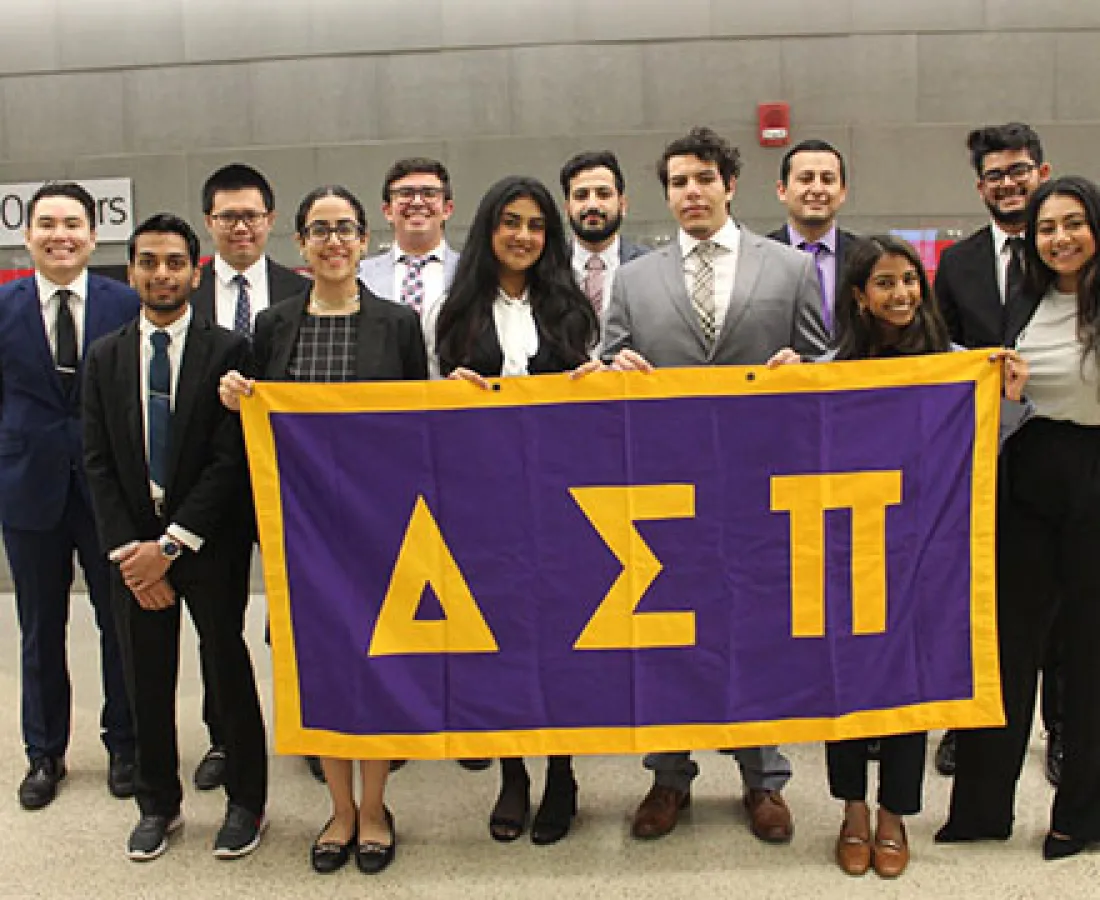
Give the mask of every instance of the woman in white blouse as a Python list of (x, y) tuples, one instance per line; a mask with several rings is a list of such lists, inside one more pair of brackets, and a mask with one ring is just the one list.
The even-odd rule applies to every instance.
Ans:
[(1065, 628), (1063, 771), (1042, 853), (1047, 860), (1071, 856), (1100, 839), (1100, 567), (1100, 351), (1100, 262), (1096, 252), (1100, 231), (1100, 188), (1082, 177), (1064, 177), (1042, 184), (1029, 203), (1026, 231), (1026, 309), (1008, 311), (1026, 322), (1016, 347), (1031, 368), (1027, 391), (1036, 415), (1006, 443), (1003, 453), (998, 527), (999, 639), (1006, 728), (960, 732), (949, 822), (936, 835), (939, 842), (1005, 839), (1011, 834), (1016, 786), (1030, 736), (1038, 672), (1055, 612), (1060, 610)]
[[(577, 286), (572, 275), (563, 224), (551, 194), (541, 182), (531, 178), (512, 176), (495, 183), (485, 194), (474, 217), (451, 288), (444, 302), (426, 316), (425, 329), (432, 374), (475, 381), (485, 388), (489, 378), (570, 371), (589, 361), (598, 339), (598, 321), (589, 301)], [(552, 844), (567, 835), (576, 809), (576, 786), (570, 756), (549, 757), (543, 798), (532, 823), (531, 838), (535, 844)], [(523, 758), (501, 759), (502, 786), (488, 824), (492, 837), (500, 841), (514, 841), (525, 831), (530, 816), (529, 779)]]

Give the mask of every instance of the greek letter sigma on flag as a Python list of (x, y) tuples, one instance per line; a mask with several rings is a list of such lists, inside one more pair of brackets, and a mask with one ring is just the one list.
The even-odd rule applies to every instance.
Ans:
[(720, 748), (1003, 724), (995, 620), (994, 516), (1000, 375), (984, 351), (764, 369), (737, 367), (501, 379), (493, 392), (462, 381), (315, 385), (263, 382), (242, 406), (269, 602), (275, 678), (276, 745), (279, 752), (355, 758), (443, 758)]

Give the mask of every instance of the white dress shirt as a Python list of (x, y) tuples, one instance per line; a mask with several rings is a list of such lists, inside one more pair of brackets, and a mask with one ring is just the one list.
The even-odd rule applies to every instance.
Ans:
[(992, 220), (991, 225), (996, 266), (996, 275), (999, 293), (1002, 305), (1005, 303), (1007, 286), (1007, 272), (1011, 259), (1011, 250), (1008, 243), (1009, 238), (1013, 236), (1004, 231), (996, 222)]
[[(436, 306), (445, 292), (445, 270), (444, 263), (445, 245), (442, 241), (436, 248), (424, 255), (431, 258), (422, 268), (421, 275), (423, 282), (423, 302), (420, 310), (422, 321), (425, 319), (432, 307)], [(407, 263), (402, 259), (406, 254), (395, 242), (391, 250), (394, 261), (394, 283), (392, 296), (395, 302), (402, 302), (402, 288), (408, 268)], [(407, 254), (413, 256), (422, 254)]]
[(583, 285), (588, 273), (587, 266), (588, 260), (593, 256), (599, 256), (604, 264), (604, 280), (602, 293), (601, 316), (601, 328), (606, 318), (610, 303), (611, 291), (615, 273), (620, 264), (620, 237), (616, 235), (609, 246), (599, 253), (594, 254), (585, 248), (577, 241), (573, 241), (572, 269), (577, 284), (583, 289)]
[(35, 275), (43, 322), (52, 357), (56, 358), (57, 346), (57, 319), (59, 304), (57, 292), (61, 290), (69, 290), (72, 294), (69, 300), (69, 306), (74, 322), (78, 358), (82, 357), (84, 344), (85, 324), (85, 315), (88, 285), (86, 268), (70, 285), (58, 285), (36, 270)]
[(268, 279), (267, 257), (263, 254), (251, 267), (240, 273), (219, 256), (215, 255), (213, 263), (213, 271), (215, 275), (215, 306), (216, 324), (228, 330), (234, 330), (235, 319), (239, 290), (239, 286), (233, 280), (238, 274), (243, 274), (248, 284), (248, 291), (250, 306), (250, 332), (254, 331), (255, 316), (270, 306)]
[[(741, 236), (740, 229), (730, 217), (725, 223), (709, 240), (721, 248), (713, 257), (715, 296), (715, 335), (720, 334), (729, 308), (736, 275)], [(701, 241), (681, 229), (679, 233), (679, 241), (683, 261), (685, 284), (688, 297), (691, 298), (695, 272), (698, 260), (693, 251)]]
[(511, 297), (499, 287), (493, 306), (493, 317), (503, 356), (501, 376), (505, 377), (527, 375), (529, 359), (539, 352), (539, 335), (529, 301), (527, 288), (518, 298)]

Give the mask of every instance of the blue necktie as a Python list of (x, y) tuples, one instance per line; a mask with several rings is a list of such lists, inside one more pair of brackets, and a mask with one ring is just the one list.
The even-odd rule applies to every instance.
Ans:
[(238, 295), (234, 315), (233, 330), (246, 336), (251, 336), (251, 316), (249, 287), (248, 282), (243, 274), (238, 274), (232, 280), (238, 287)]
[(150, 338), (153, 348), (153, 353), (149, 369), (148, 396), (148, 458), (150, 479), (163, 489), (166, 485), (167, 475), (170, 422), (171, 418), (171, 366), (167, 348), (171, 339), (167, 332), (158, 330), (151, 333)]

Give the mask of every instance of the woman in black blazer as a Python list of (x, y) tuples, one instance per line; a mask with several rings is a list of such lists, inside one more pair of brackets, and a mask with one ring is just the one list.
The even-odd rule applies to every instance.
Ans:
[[(487, 378), (571, 371), (590, 361), (600, 332), (594, 309), (573, 280), (563, 225), (552, 196), (543, 184), (535, 179), (512, 176), (495, 183), (484, 196), (474, 217), (451, 289), (443, 303), (430, 311), (425, 322), (433, 368), (446, 377), (468, 379), (488, 388)], [(576, 786), (570, 756), (549, 757), (543, 798), (530, 831), (535, 844), (552, 844), (567, 835), (576, 809)], [(501, 759), (502, 786), (488, 824), (493, 839), (513, 842), (524, 832), (530, 814), (529, 779), (523, 758)]]
[[(316, 382), (425, 379), (428, 373), (420, 321), (414, 310), (378, 298), (357, 280), (357, 266), (368, 244), (367, 220), (361, 203), (345, 187), (324, 185), (304, 197), (295, 220), (298, 244), (315, 277), (310, 289), (273, 306), (257, 316), (254, 343), (254, 371), (258, 379)], [(367, 759), (359, 763), (361, 785), (358, 805), (354, 793), (354, 772), (351, 760), (327, 758), (322, 763), (334, 811), (311, 848), (311, 863), (316, 872), (330, 872), (342, 867), (353, 853), (360, 869), (368, 874), (383, 870), (394, 858), (396, 843), (393, 818), (383, 801), (389, 761)], [(225, 406), (239, 410), (241, 395), (250, 393), (254, 382), (232, 371), (222, 378), (220, 393)]]

